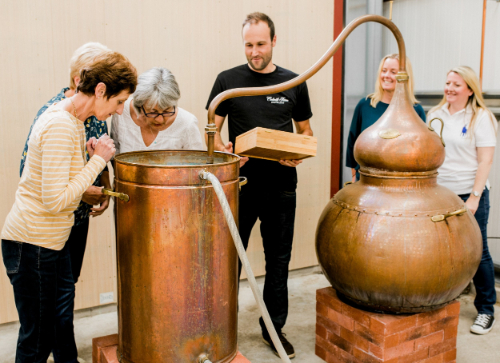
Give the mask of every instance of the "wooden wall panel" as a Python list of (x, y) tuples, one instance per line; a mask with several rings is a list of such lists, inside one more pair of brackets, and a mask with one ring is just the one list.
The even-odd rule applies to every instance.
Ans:
[[(12, 205), (18, 181), (19, 160), (29, 128), (38, 109), (68, 83), (68, 62), (74, 50), (87, 41), (98, 41), (126, 55), (141, 72), (155, 66), (165, 66), (174, 73), (180, 85), (182, 97), (179, 105), (198, 116), (201, 133), (206, 123), (205, 103), (218, 72), (246, 62), (241, 39), (241, 24), (247, 13), (261, 11), (269, 14), (276, 24), (277, 43), (273, 60), (277, 64), (301, 74), (323, 54), (333, 41), (333, 0), (310, 1), (264, 0), (179, 1), (167, 0), (89, 0), (82, 2), (56, 0), (52, 1), (0, 0), (0, 41), (2, 48), (0, 55), (0, 172), (0, 220), (2, 224)], [(312, 127), (318, 139), (318, 157), (305, 161), (299, 168), (298, 207), (294, 249), (291, 268), (299, 268), (317, 264), (314, 248), (314, 237), (317, 219), (329, 198), (331, 134), (332, 67), (330, 62), (308, 83), (313, 109)], [(116, 275), (114, 237), (110, 210), (105, 215), (92, 220), (82, 275), (77, 287), (77, 309), (98, 305), (100, 293), (115, 292)], [(0, 323), (17, 319), (10, 286), (2, 265), (0, 269)], [(262, 246), (256, 229), (253, 234), (249, 252), (251, 261), (258, 275), (264, 273)]]

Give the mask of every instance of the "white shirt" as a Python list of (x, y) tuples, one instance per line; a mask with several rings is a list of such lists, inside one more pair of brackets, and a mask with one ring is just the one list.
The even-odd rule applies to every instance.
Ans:
[[(478, 167), (477, 147), (496, 147), (496, 119), (494, 125), (491, 118), (490, 113), (480, 109), (475, 122), (475, 126), (474, 130), (469, 130), (470, 124), (472, 117), (472, 110), (471, 105), (464, 109), (451, 115), (448, 108), (449, 104), (447, 102), (439, 109), (430, 114), (426, 119), (429, 121), (436, 117), (440, 118), (444, 121), (443, 136), (445, 143), (445, 160), (442, 166), (438, 170), (437, 184), (443, 185), (459, 195), (464, 194), (469, 194), (473, 191), (473, 187)], [(439, 133), (441, 128), (439, 120), (432, 123), (435, 132)], [(488, 180), (486, 184), (487, 189), (491, 188)]]
[(158, 132), (156, 139), (148, 146), (145, 145), (141, 132), (141, 128), (133, 120), (130, 113), (130, 104), (133, 98), (129, 98), (125, 103), (122, 115), (116, 114), (112, 116), (110, 137), (114, 140), (116, 149), (116, 155), (127, 152), (149, 150), (203, 150), (205, 149), (198, 126), (198, 120), (194, 115), (177, 106), (177, 115), (173, 123), (167, 129)]

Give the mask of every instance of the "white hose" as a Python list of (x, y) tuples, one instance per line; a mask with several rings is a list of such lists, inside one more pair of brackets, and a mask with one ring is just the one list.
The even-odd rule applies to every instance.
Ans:
[(278, 336), (270, 317), (257, 284), (255, 277), (252, 270), (246, 253), (239, 234), (238, 229), (221, 185), (216, 176), (211, 173), (203, 170), (200, 174), (200, 178), (210, 181), (218, 198), (220, 203), (237, 251), (243, 267), (247, 275), (247, 278), (253, 293), (255, 299), (261, 311), (264, 322), (270, 335), (272, 341), (277, 350), (282, 362), (291, 363), (291, 362)]

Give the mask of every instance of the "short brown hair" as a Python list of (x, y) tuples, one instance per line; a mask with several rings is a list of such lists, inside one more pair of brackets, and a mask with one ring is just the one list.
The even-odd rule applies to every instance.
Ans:
[(242, 25), (243, 28), (246, 24), (256, 24), (260, 21), (267, 23), (270, 29), (270, 33), (271, 41), (274, 39), (275, 33), (275, 29), (274, 24), (270, 17), (263, 13), (259, 12), (253, 12), (255, 13), (248, 14)]
[(77, 92), (81, 92), (89, 96), (94, 95), (96, 86), (101, 82), (106, 85), (106, 91), (104, 96), (108, 99), (117, 95), (125, 89), (131, 94), (135, 91), (137, 84), (137, 73), (136, 69), (125, 56), (117, 52), (109, 51), (97, 56), (92, 63), (81, 70), (80, 75), (80, 82), (77, 88)]

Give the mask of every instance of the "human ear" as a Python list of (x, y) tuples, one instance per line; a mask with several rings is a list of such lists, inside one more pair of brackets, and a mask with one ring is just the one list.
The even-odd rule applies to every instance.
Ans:
[(101, 83), (98, 83), (95, 89), (95, 95), (97, 99), (104, 97), (104, 96), (106, 92), (106, 86), (103, 82), (99, 82)]

